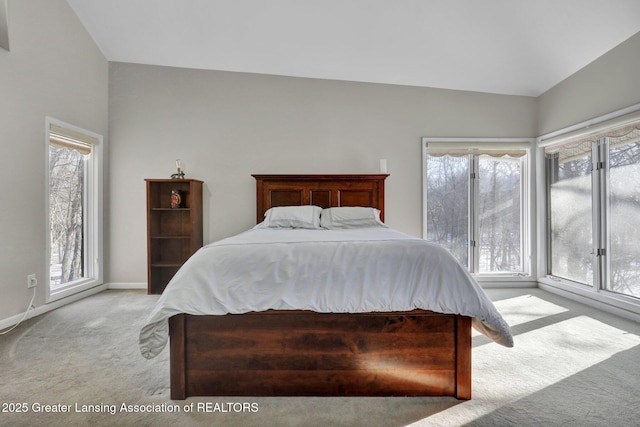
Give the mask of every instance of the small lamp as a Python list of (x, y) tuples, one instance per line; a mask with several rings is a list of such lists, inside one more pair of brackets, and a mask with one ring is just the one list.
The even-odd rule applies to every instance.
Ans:
[(176, 159), (176, 167), (177, 173), (172, 174), (171, 177), (173, 179), (184, 179), (185, 174), (182, 168), (182, 164), (180, 159)]

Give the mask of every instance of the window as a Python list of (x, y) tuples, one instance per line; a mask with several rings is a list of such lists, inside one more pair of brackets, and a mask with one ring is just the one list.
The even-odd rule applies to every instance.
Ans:
[(427, 155), (426, 180), (427, 184), (426, 197), (427, 216), (426, 214), (426, 239), (437, 242), (446, 248), (465, 266), (469, 265), (468, 251), (470, 242), (469, 231), (470, 160), (468, 156), (453, 157), (448, 155), (436, 157), (431, 155)]
[(591, 144), (568, 144), (557, 151), (549, 150), (547, 154), (548, 194), (549, 217), (550, 231), (548, 261), (549, 269), (555, 276), (583, 283), (592, 283), (593, 270), (591, 264), (592, 233), (591, 170), (592, 161), (591, 152)]
[(101, 217), (100, 213), (102, 202), (101, 161), (102, 137), (61, 122), (47, 118), (47, 156), (48, 172), (47, 176), (48, 206), (48, 276), (49, 301), (54, 300), (102, 283), (101, 253)]
[(640, 145), (640, 125), (627, 134), (617, 138), (608, 138), (605, 142), (609, 151), (608, 155), (609, 191), (608, 198), (609, 206), (608, 240), (610, 252), (610, 256), (608, 280), (605, 284), (606, 289), (618, 293), (640, 298)]
[(527, 206), (527, 181), (529, 140), (452, 140), (423, 138), (424, 163), (424, 218), (423, 237), (444, 246), (471, 272), (479, 276), (524, 276), (530, 274), (528, 242), (529, 242)]
[(616, 125), (604, 126), (588, 134), (564, 139), (559, 142), (545, 144), (544, 151), (547, 188), (546, 197), (548, 219), (547, 224), (547, 272), (549, 276), (565, 280), (599, 291), (606, 291), (628, 297), (640, 298), (640, 232), (640, 119)]
[(477, 229), (478, 227), (479, 264), (475, 269), (481, 273), (506, 272), (523, 272), (522, 252), (523, 230), (521, 219), (522, 159), (509, 157), (495, 157), (488, 155), (481, 155), (477, 158), (479, 173), (476, 177), (479, 187)]

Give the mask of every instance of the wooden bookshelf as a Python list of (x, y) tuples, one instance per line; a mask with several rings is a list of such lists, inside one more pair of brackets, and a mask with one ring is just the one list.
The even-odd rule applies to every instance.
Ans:
[[(202, 181), (191, 179), (146, 179), (147, 195), (147, 238), (148, 272), (148, 294), (161, 294), (168, 283), (185, 261), (203, 245), (202, 185)], [(171, 200), (172, 190), (179, 190), (182, 199), (180, 207), (171, 207)]]

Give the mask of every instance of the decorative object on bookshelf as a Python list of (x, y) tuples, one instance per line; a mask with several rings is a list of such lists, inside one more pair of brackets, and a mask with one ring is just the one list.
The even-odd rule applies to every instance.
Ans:
[(182, 206), (182, 194), (181, 190), (177, 189), (172, 189), (171, 192), (171, 208), (181, 208)]
[(172, 180), (173, 179), (184, 179), (185, 175), (182, 165), (182, 163), (181, 159), (176, 159), (176, 168), (177, 172), (171, 175)]
[(148, 275), (148, 294), (159, 294), (163, 292), (165, 287), (184, 262), (203, 245), (202, 187), (203, 181), (191, 179), (146, 179), (147, 195), (147, 241)]

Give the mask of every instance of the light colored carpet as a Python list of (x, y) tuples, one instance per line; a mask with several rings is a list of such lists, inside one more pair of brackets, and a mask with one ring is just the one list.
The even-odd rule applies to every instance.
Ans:
[[(609, 315), (536, 289), (503, 290), (489, 289), (488, 293), (511, 326), (516, 346), (510, 349), (502, 347), (477, 334), (473, 337), (473, 400), (461, 401), (451, 398), (322, 398), (318, 397), (256, 398), (190, 398), (184, 401), (170, 401), (169, 396), (168, 350), (153, 360), (146, 360), (138, 353), (137, 340), (139, 328), (157, 298), (138, 291), (109, 291), (90, 297), (28, 321), (0, 339), (0, 422), (1, 426), (192, 426), (205, 425), (228, 426), (458, 426), (636, 426), (640, 411), (640, 324)], [(154, 404), (161, 409), (177, 405), (180, 413), (160, 413), (124, 412), (123, 406)], [(35, 412), (66, 409), (72, 412)], [(185, 412), (192, 404), (195, 412)], [(91, 408), (95, 412), (80, 412)], [(241, 412), (248, 407), (254, 411)]]

